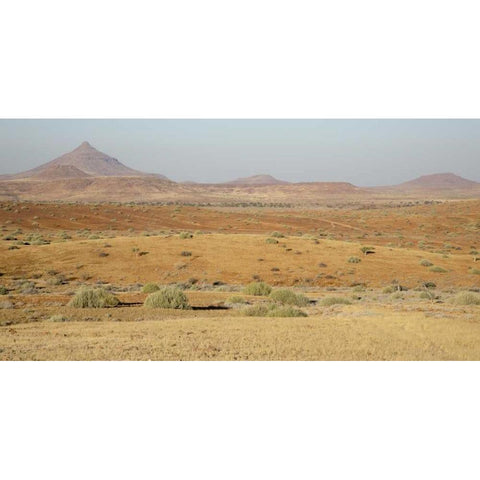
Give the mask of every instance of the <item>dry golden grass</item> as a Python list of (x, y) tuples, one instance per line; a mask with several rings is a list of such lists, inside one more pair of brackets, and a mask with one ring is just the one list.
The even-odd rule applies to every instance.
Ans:
[[(0, 299), (0, 359), (231, 359), (480, 359), (480, 306), (458, 307), (448, 303), (458, 290), (480, 289), (480, 275), (471, 274), (475, 249), (480, 250), (480, 201), (464, 201), (401, 208), (292, 210), (103, 205), (2, 204), (0, 219), (5, 240), (0, 241), (0, 284), (8, 290)], [(315, 301), (327, 296), (346, 296), (353, 304), (322, 307), (320, 301), (305, 308), (308, 318), (263, 318), (241, 317), (235, 309), (222, 309), (229, 296), (241, 294), (242, 286), (259, 279), (277, 287), (292, 286)], [(192, 311), (150, 310), (141, 306), (146, 296), (140, 287), (149, 281), (163, 285), (182, 282), (207, 291), (186, 291)], [(100, 282), (108, 284), (122, 303), (120, 307), (100, 309), (73, 309), (66, 306), (80, 285), (94, 285)], [(420, 297), (419, 285), (433, 281), (438, 287), (431, 301)], [(392, 281), (409, 288), (409, 292), (381, 293)], [(420, 264), (423, 259), (447, 271), (438, 274)], [(210, 231), (183, 239), (178, 232)], [(362, 255), (361, 247), (374, 247), (375, 254)], [(250, 304), (267, 300), (260, 297), (246, 297)], [(33, 234), (37, 235), (32, 244), (22, 244)], [(360, 263), (348, 263), (349, 257), (360, 257)], [(273, 232), (278, 243), (266, 242)], [(213, 285), (227, 283), (222, 292)], [(51, 243), (42, 245), (38, 235)], [(367, 287), (353, 291), (354, 284)], [(151, 236), (142, 235), (141, 231), (154, 232)]]
[[(62, 323), (43, 322), (22, 324), (0, 328), (0, 359), (9, 360), (265, 360), (480, 360), (480, 321), (478, 308), (463, 316), (457, 310), (444, 317), (417, 311), (399, 311), (383, 306), (368, 308), (364, 306), (348, 306), (303, 318), (250, 318), (227, 315), (181, 314), (162, 311), (147, 317), (142, 309), (136, 308), (128, 313), (132, 321), (114, 321), (105, 318), (102, 312), (100, 321), (73, 321)], [(112, 312), (113, 316), (119, 316), (118, 311)]]
[[(349, 285), (356, 282), (365, 283), (372, 286), (383, 286), (395, 279), (411, 287), (417, 286), (420, 282), (432, 280), (440, 286), (467, 286), (480, 283), (479, 276), (467, 273), (473, 262), (470, 255), (463, 253), (444, 258), (443, 254), (377, 246), (374, 254), (363, 257), (359, 264), (348, 264), (349, 257), (359, 254), (362, 243), (321, 239), (316, 244), (311, 239), (300, 237), (283, 238), (279, 244), (266, 244), (264, 235), (230, 234), (195, 235), (193, 239), (182, 239), (177, 236), (137, 237), (123, 237), (108, 239), (108, 250), (104, 248), (105, 240), (79, 240), (40, 246), (32, 246), (10, 251), (3, 258), (3, 273), (8, 276), (31, 278), (34, 273), (54, 269), (72, 278), (80, 279), (87, 274), (90, 282), (100, 281), (124, 284), (154, 282), (168, 283), (187, 280), (192, 277), (208, 282), (220, 281), (233, 284), (246, 284), (253, 280), (255, 275), (274, 285), (310, 284), (319, 286), (334, 285)], [(448, 271), (445, 273), (435, 273), (420, 265), (420, 259), (426, 259)], [(192, 256), (185, 257), (180, 254), (185, 250), (192, 251)], [(99, 255), (104, 251), (109, 253), (106, 258)], [(134, 249), (146, 253), (140, 257)], [(326, 263), (326, 267), (320, 268), (319, 263)]]

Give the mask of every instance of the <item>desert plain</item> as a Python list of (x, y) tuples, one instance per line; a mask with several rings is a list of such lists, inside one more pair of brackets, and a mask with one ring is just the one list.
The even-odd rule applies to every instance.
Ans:
[[(480, 351), (480, 223), (480, 200), (476, 198), (448, 198), (419, 194), (410, 198), (382, 193), (333, 203), (327, 193), (314, 206), (298, 205), (246, 204), (242, 201), (209, 205), (168, 202), (100, 202), (5, 200), (0, 203), (0, 360), (480, 360)], [(143, 305), (150, 285), (175, 286), (187, 297), (189, 309), (149, 308)], [(100, 308), (75, 308), (68, 303), (84, 287), (100, 288), (119, 299), (115, 306)], [(282, 306), (270, 297), (270, 291), (288, 289), (305, 300), (299, 305)], [(269, 290), (255, 294), (245, 289), (250, 283), (266, 285)], [(291, 317), (288, 308), (300, 314)]]

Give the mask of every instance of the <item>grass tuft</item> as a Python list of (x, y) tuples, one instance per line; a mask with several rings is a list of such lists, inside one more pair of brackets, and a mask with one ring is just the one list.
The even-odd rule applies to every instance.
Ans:
[(360, 263), (361, 261), (361, 259), (355, 256), (350, 257), (347, 261), (349, 263)]
[(452, 299), (452, 303), (456, 305), (480, 305), (480, 294), (472, 292), (460, 292)]
[(252, 282), (244, 288), (243, 293), (247, 295), (260, 296), (268, 296), (272, 291), (272, 287), (269, 285), (263, 282)]
[(66, 322), (70, 320), (68, 318), (64, 316), (59, 314), (54, 314), (56, 315), (52, 315), (48, 320), (48, 321), (53, 322)]
[(238, 313), (243, 316), (262, 317), (307, 317), (308, 315), (303, 311), (298, 309), (291, 306), (282, 306), (280, 307), (275, 304), (271, 303), (272, 304), (259, 304), (247, 307), (242, 310)]
[(161, 289), (160, 288), (156, 283), (146, 283), (142, 288), (142, 292), (145, 293), (153, 293)]
[(226, 302), (228, 304), (232, 304), (236, 305), (241, 304), (245, 304), (247, 303), (245, 299), (243, 297), (239, 296), (232, 296), (228, 298)]
[(76, 308), (98, 308), (113, 307), (119, 304), (118, 298), (108, 292), (103, 288), (98, 288), (82, 287), (75, 295), (69, 303), (68, 306)]
[(159, 291), (152, 293), (145, 299), (144, 306), (148, 308), (157, 308), (180, 309), (190, 309), (190, 306), (187, 297), (181, 289), (175, 286), (168, 286), (160, 289)]
[(445, 273), (448, 271), (442, 267), (438, 266), (432, 266), (428, 269), (431, 271), (437, 273)]
[(299, 294), (297, 294), (291, 290), (287, 289), (279, 289), (271, 292), (270, 298), (275, 301), (281, 303), (285, 305), (294, 305), (300, 307), (304, 307), (310, 304), (310, 300), (306, 296)]
[(425, 259), (423, 259), (420, 261), (420, 265), (425, 267), (429, 267), (434, 266), (432, 265), (434, 264), (429, 261)]
[(338, 304), (349, 305), (351, 305), (352, 302), (348, 299), (344, 297), (325, 297), (320, 301), (320, 305), (325, 306), (330, 306)]

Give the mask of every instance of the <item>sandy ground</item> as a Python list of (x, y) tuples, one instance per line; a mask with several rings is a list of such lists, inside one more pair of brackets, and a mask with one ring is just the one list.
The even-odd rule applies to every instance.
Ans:
[(254, 318), (237, 316), (230, 313), (221, 316), (200, 314), (174, 315), (168, 311), (160, 311), (146, 315), (141, 307), (128, 311), (129, 321), (120, 321), (118, 310), (112, 311), (110, 319), (105, 313), (89, 312), (90, 320), (75, 320), (63, 323), (56, 323), (45, 321), (0, 327), (0, 359), (8, 360), (286, 360), (480, 360), (480, 319), (478, 307), (460, 311), (454, 309), (447, 313), (440, 311), (397, 311), (390, 306), (339, 306), (324, 312), (312, 312), (308, 318)]
[[(454, 307), (449, 301), (458, 291), (480, 290), (480, 263), (474, 261), (480, 246), (480, 201), (462, 201), (437, 204), (422, 204), (405, 207), (321, 209), (313, 210), (212, 208), (161, 206), (26, 204), (3, 203), (0, 212), (0, 223), (3, 235), (0, 246), (0, 286), (5, 287), (0, 298), (0, 358), (7, 360), (46, 359), (137, 359), (141, 360), (198, 359), (330, 359), (479, 359), (480, 306)], [(307, 294), (313, 303), (304, 309), (307, 318), (250, 318), (224, 305), (230, 295), (239, 295), (245, 284), (260, 279), (276, 287), (288, 286)], [(149, 310), (144, 307), (143, 283), (182, 284), (193, 308), (187, 311)], [(108, 309), (73, 309), (66, 306), (79, 287), (104, 285), (121, 300), (122, 306)], [(320, 306), (321, 298), (334, 295), (349, 299), (352, 305)], [(436, 300), (430, 301), (420, 297), (425, 281), (435, 285)], [(48, 320), (55, 314), (63, 314), (68, 321), (57, 323)], [(265, 298), (245, 297), (249, 303), (264, 302)], [(372, 246), (374, 253), (363, 255), (361, 247)], [(384, 292), (400, 285), (409, 291)], [(186, 230), (193, 238), (183, 238)]]

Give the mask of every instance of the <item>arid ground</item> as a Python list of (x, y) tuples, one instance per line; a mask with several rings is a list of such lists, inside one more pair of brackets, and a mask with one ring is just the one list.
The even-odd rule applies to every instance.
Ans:
[[(416, 200), (403, 204), (396, 199), (347, 203), (313, 208), (241, 206), (197, 206), (136, 204), (1, 202), (0, 221), (2, 232), (0, 266), (0, 359), (11, 360), (430, 360), (480, 360), (480, 306), (457, 300), (466, 291), (475, 300), (480, 288), (480, 200)], [(272, 302), (265, 296), (244, 295), (243, 288), (251, 282), (264, 282), (276, 289), (288, 288), (311, 301), (300, 309), (307, 317), (246, 316), (250, 308)], [(151, 282), (161, 285), (178, 285), (184, 292), (192, 308), (187, 310), (149, 309), (142, 305), (147, 295), (141, 288)], [(66, 305), (81, 286), (100, 286), (120, 299), (120, 305), (108, 308), (74, 308)], [(230, 301), (232, 296), (241, 297), (243, 304)]]

